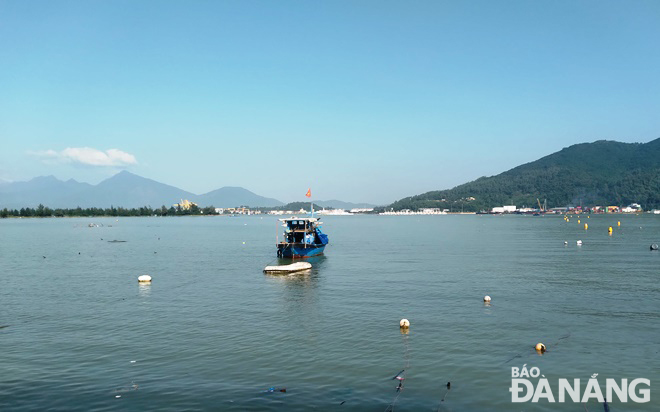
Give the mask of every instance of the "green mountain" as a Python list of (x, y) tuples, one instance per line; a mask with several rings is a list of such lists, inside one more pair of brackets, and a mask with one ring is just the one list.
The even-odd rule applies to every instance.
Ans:
[(530, 163), (522, 165), (495, 176), (483, 177), (447, 190), (433, 191), (399, 200), (387, 207), (397, 210), (431, 207), (470, 211), (489, 210), (494, 206), (511, 205), (536, 207), (537, 199), (547, 199), (548, 207), (610, 205), (627, 205), (634, 202), (641, 204), (644, 209), (660, 208), (660, 138), (647, 143), (623, 143), (612, 141), (601, 141), (574, 145)]

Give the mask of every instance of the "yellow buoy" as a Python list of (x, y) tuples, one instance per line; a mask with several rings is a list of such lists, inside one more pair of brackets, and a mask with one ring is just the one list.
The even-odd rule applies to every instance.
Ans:
[(580, 224), (580, 220), (578, 218), (578, 224)]
[(610, 236), (611, 235), (613, 231), (613, 228), (611, 226), (608, 228), (608, 232)]
[(588, 230), (588, 225), (586, 222), (584, 225), (584, 229), (587, 230)]
[(535, 347), (536, 350), (542, 353), (546, 351), (546, 346), (542, 343), (537, 343)]
[(621, 226), (621, 222), (619, 220), (617, 223), (617, 226)]
[(409, 328), (410, 324), (409, 320), (407, 319), (401, 319), (400, 324), (400, 328), (405, 329)]

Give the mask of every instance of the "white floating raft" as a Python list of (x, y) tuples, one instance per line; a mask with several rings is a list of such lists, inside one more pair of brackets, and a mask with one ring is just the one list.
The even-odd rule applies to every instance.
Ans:
[(289, 273), (301, 271), (311, 269), (312, 265), (307, 262), (296, 262), (296, 263), (285, 265), (268, 266), (264, 268), (264, 273)]

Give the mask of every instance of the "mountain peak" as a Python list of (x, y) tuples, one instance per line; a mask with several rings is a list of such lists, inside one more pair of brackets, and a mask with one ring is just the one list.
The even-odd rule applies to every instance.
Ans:
[(27, 182), (6, 183), (1, 186), (3, 195), (0, 199), (0, 207), (36, 207), (39, 203), (52, 207), (108, 207), (112, 205), (116, 207), (138, 207), (145, 206), (158, 207), (162, 205), (168, 206), (178, 202), (182, 199), (187, 199), (203, 206), (230, 207), (246, 206), (254, 207), (283, 205), (280, 201), (260, 196), (242, 187), (225, 187), (200, 196), (169, 185), (123, 170), (95, 185), (77, 182), (73, 179), (63, 182), (52, 176), (39, 176)]

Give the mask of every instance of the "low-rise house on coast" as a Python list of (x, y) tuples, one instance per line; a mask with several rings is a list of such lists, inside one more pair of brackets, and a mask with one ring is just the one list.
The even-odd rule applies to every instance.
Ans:
[(182, 199), (181, 198), (180, 203), (172, 205), (176, 208), (180, 208), (183, 210), (189, 210), (196, 206), (198, 206), (197, 204), (186, 199)]

